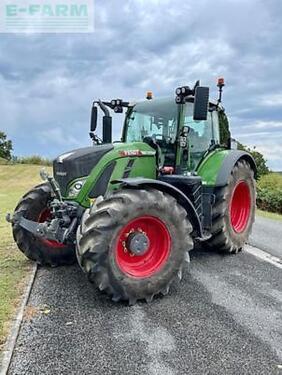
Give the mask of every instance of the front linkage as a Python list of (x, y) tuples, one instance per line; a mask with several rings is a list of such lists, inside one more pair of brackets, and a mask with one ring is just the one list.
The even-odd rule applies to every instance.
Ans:
[(54, 241), (63, 244), (74, 244), (77, 227), (84, 210), (78, 203), (63, 201), (59, 187), (54, 178), (49, 176), (46, 172), (41, 172), (40, 174), (43, 180), (48, 180), (51, 190), (51, 194), (53, 195), (54, 199), (48, 202), (48, 209), (50, 213), (49, 218), (51, 219), (43, 222), (38, 222), (31, 220), (25, 218), (22, 212), (15, 212), (12, 218), (8, 213), (6, 217), (7, 221), (13, 225), (19, 226), (35, 236), (48, 241)]

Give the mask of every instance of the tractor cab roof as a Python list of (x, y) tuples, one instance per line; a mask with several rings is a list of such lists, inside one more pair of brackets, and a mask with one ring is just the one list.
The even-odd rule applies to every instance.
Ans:
[[(132, 102), (129, 103), (129, 108), (134, 108), (137, 104), (139, 108), (150, 108), (150, 106), (159, 105), (169, 105), (167, 106), (176, 105), (177, 107), (178, 103), (177, 105), (175, 101), (175, 96), (167, 96), (165, 97), (158, 97), (148, 100), (144, 100)], [(224, 107), (220, 104), (218, 104), (217, 100), (210, 100), (209, 103), (210, 107), (218, 107), (218, 109), (224, 111)], [(188, 102), (193, 102), (195, 97), (191, 96), (190, 96), (187, 101)], [(169, 107), (168, 110), (169, 112)]]

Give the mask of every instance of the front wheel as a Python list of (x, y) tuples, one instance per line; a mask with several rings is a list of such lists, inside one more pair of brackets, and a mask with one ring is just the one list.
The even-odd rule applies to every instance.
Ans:
[(187, 252), (193, 248), (193, 242), (190, 235), (192, 228), (184, 208), (179, 205), (173, 197), (156, 190), (139, 190), (123, 189), (112, 194), (104, 200), (98, 200), (91, 209), (85, 212), (77, 232), (77, 254), (79, 263), (87, 275), (89, 280), (95, 284), (101, 291), (105, 291), (114, 301), (127, 300), (133, 305), (137, 300), (144, 299), (148, 302), (152, 300), (154, 296), (160, 293), (167, 294), (171, 283), (177, 275), (181, 277), (183, 263), (188, 257)]
[(255, 217), (256, 196), (254, 172), (248, 163), (244, 160), (240, 160), (236, 164), (231, 173), (230, 177), (226, 186), (218, 189), (216, 193), (216, 199), (212, 213), (212, 237), (205, 244), (212, 249), (228, 253), (238, 253), (247, 241), (251, 232)]

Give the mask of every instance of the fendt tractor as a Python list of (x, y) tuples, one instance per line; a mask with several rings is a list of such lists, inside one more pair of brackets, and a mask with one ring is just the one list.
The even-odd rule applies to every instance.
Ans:
[[(25, 194), (18, 204), (12, 217), (8, 218), (12, 224), (14, 238), (20, 250), (29, 258), (41, 265), (56, 266), (71, 264), (77, 260), (90, 281), (116, 301), (129, 301), (130, 306), (138, 300), (152, 301), (155, 295), (167, 295), (171, 284), (177, 277), (181, 279), (185, 261), (189, 262), (189, 253), (197, 242), (203, 248), (228, 253), (237, 253), (244, 247), (254, 222), (256, 165), (250, 154), (237, 150), (230, 134), (228, 120), (221, 102), (224, 79), (218, 79), (219, 96), (217, 101), (209, 101), (209, 87), (202, 87), (198, 80), (193, 88), (186, 86), (177, 88), (176, 95), (166, 98), (153, 98), (151, 91), (143, 101), (132, 103), (119, 99), (108, 102), (99, 100), (93, 103), (91, 117), (91, 135), (93, 146), (64, 153), (53, 162), (53, 178), (45, 171), (40, 171), (44, 182)], [(121, 113), (126, 110), (121, 142), (112, 142), (112, 122), (111, 111)], [(95, 133), (99, 117), (99, 108), (103, 117), (102, 140)]]

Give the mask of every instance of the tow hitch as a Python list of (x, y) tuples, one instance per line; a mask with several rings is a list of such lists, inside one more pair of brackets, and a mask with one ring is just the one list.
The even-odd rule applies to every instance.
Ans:
[(26, 219), (20, 214), (15, 214), (11, 218), (11, 214), (7, 214), (6, 219), (8, 222), (14, 225), (18, 225), (32, 234), (37, 237), (62, 243), (73, 243), (75, 239), (75, 233), (78, 223), (78, 210), (75, 204), (71, 203), (61, 203), (57, 201), (53, 201), (50, 208), (52, 213), (54, 217), (51, 221), (47, 221), (40, 223)]
[(44, 239), (58, 242), (63, 244), (75, 242), (75, 234), (78, 224), (78, 220), (81, 216), (83, 212), (77, 203), (73, 202), (63, 202), (60, 190), (54, 178), (49, 176), (43, 169), (40, 173), (42, 180), (48, 181), (55, 196), (54, 200), (50, 204), (49, 208), (52, 215), (52, 219), (41, 223), (26, 219), (21, 213), (17, 213), (12, 216), (9, 212), (6, 216), (6, 220), (13, 225), (21, 227), (35, 236)]

